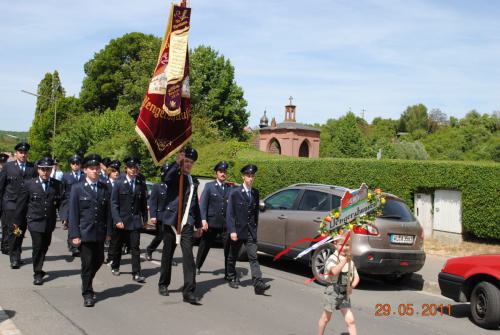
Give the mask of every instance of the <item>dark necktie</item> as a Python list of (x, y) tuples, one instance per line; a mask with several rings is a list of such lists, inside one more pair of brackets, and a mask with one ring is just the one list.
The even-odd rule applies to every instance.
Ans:
[(43, 181), (43, 187), (45, 192), (49, 191), (48, 190), (49, 185), (49, 181), (47, 180), (45, 181)]
[(250, 190), (247, 190), (247, 195), (250, 202), (252, 201), (251, 192)]
[(97, 191), (96, 184), (94, 183), (92, 183), (91, 186), (93, 192), (96, 193)]
[(25, 170), (25, 165), (26, 164), (22, 163), (20, 165), (20, 169), (24, 174)]

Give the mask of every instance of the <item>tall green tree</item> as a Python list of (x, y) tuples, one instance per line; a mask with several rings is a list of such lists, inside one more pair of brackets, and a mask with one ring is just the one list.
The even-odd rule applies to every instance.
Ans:
[(401, 132), (406, 132), (413, 133), (418, 130), (422, 131), (427, 132), (428, 128), (428, 118), (427, 107), (422, 104), (416, 104), (418, 105), (408, 106), (404, 113), (401, 115), (399, 129), (397, 129)]
[(321, 129), (320, 140), (320, 153), (321, 157), (366, 157), (369, 152), (365, 139), (361, 130), (360, 129), (359, 121), (354, 113), (349, 112), (344, 116), (343, 116), (338, 119), (329, 119)]
[[(44, 77), (40, 82), (38, 86), (37, 93), (38, 94), (35, 113), (28, 135), (28, 139), (31, 146), (31, 156), (35, 159), (45, 156), (49, 156), (52, 154), (54, 131), (54, 112), (60, 110), (61, 102), (64, 98), (65, 94), (64, 88), (62, 87), (58, 72), (54, 71), (53, 73), (46, 73)], [(57, 122), (56, 124), (56, 133), (57, 131)]]
[(190, 52), (190, 84), (191, 100), (193, 115), (200, 115), (210, 118), (217, 126), (220, 132), (226, 137), (235, 137), (241, 139), (245, 139), (245, 134), (243, 130), (248, 122), (249, 114), (246, 110), (247, 103), (243, 95), (243, 89), (237, 85), (234, 76), (234, 68), (230, 61), (211, 48), (206, 46), (200, 46)]
[(137, 119), (140, 105), (147, 89), (148, 83), (155, 67), (161, 43), (161, 39), (152, 35), (147, 35), (142, 33), (134, 32), (112, 40), (89, 61), (84, 66), (85, 76), (80, 94), (84, 108), (89, 112), (94, 110), (102, 112), (108, 109), (115, 109), (118, 105), (129, 110), (130, 115)]

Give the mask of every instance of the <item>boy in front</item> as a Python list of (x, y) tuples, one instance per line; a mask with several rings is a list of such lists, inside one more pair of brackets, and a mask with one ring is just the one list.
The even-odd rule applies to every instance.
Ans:
[[(352, 258), (349, 245), (346, 243), (340, 252), (345, 237), (337, 237), (333, 243), (336, 250), (327, 260), (325, 264), (325, 274), (327, 279), (330, 283), (326, 288), (324, 294), (324, 309), (322, 314), (318, 323), (318, 334), (323, 335), (327, 325), (331, 318), (332, 312), (340, 309), (343, 316), (350, 335), (356, 335), (356, 329), (355, 320), (351, 308), (350, 297), (353, 288), (357, 286), (359, 282), (359, 277)], [(351, 280), (351, 285), (347, 286), (349, 277)], [(350, 274), (347, 273), (350, 265)]]

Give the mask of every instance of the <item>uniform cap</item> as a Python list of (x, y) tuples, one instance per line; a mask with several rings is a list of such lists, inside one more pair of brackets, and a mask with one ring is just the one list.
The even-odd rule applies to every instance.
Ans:
[(113, 160), (106, 166), (109, 168), (111, 168), (115, 170), (119, 171), (121, 166), (121, 162), (118, 160)]
[(97, 154), (90, 154), (84, 158), (83, 161), (83, 165), (84, 167), (95, 166), (99, 166), (102, 160), (102, 158)]
[(107, 168), (111, 162), (111, 159), (107, 157), (106, 157), (102, 159), (101, 163), (104, 164)]
[(140, 163), (140, 162), (139, 158), (135, 157), (131, 156), (133, 157), (128, 157), (124, 159), (124, 162), (127, 167), (131, 168), (133, 167), (137, 167)]
[(71, 156), (68, 161), (69, 161), (70, 165), (72, 163), (77, 163), (81, 164), (82, 160), (81, 156), (78, 155), (78, 154), (74, 154), (76, 155)]
[(50, 168), (54, 166), (54, 160), (50, 157), (43, 157), (42, 159), (38, 160), (37, 165), (38, 168)]
[(8, 161), (9, 157), (9, 155), (4, 153), (0, 153), (0, 163), (4, 163)]
[(29, 151), (30, 147), (30, 145), (29, 144), (25, 142), (20, 142), (22, 143), (18, 143), (15, 147), (15, 150), (18, 151)]
[(246, 165), (239, 171), (243, 174), (254, 174), (256, 173), (258, 169), (256, 165), (252, 164), (247, 164), (249, 165)]
[(198, 155), (197, 151), (193, 148), (187, 148), (184, 150), (185, 158), (192, 159), (190, 160), (196, 161), (198, 159)]
[(228, 168), (228, 163), (224, 161), (221, 161), (215, 165), (214, 170), (215, 171), (226, 171)]

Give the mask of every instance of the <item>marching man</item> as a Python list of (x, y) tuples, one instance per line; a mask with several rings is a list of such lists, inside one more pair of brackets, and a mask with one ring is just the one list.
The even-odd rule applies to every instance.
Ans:
[(83, 163), (86, 176), (85, 181), (73, 185), (71, 192), (69, 204), (69, 234), (72, 244), (80, 248), (82, 289), (82, 294), (85, 307), (93, 307), (96, 298), (92, 283), (95, 276), (104, 261), (104, 243), (106, 239), (110, 240), (112, 219), (111, 212), (111, 190), (99, 179), (100, 171), (100, 165), (101, 159), (99, 155), (92, 154), (84, 158)]
[(241, 170), (243, 184), (238, 187), (234, 187), (229, 195), (226, 218), (228, 234), (230, 234), (230, 246), (228, 259), (227, 263), (229, 286), (235, 289), (239, 288), (239, 279), (236, 272), (236, 262), (241, 245), (245, 245), (247, 251), (255, 294), (260, 295), (270, 288), (270, 284), (264, 283), (257, 257), (257, 230), (259, 211), (259, 194), (258, 190), (252, 187), (255, 179), (255, 174), (257, 171), (257, 166), (251, 164), (244, 166)]

